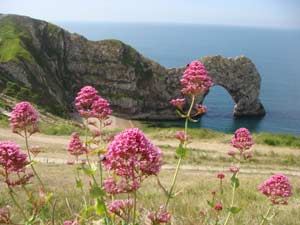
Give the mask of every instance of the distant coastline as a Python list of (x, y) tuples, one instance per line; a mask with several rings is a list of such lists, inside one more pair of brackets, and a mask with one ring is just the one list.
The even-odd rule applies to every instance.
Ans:
[(204, 103), (208, 105), (209, 111), (201, 120), (199, 126), (227, 132), (231, 132), (241, 126), (246, 126), (255, 131), (262, 131), (280, 133), (300, 134), (300, 122), (299, 118), (300, 112), (300, 94), (299, 90), (300, 84), (300, 29), (282, 29), (223, 26), (196, 25), (172, 24), (147, 24), (141, 23), (137, 24), (129, 23), (73, 23), (59, 23), (70, 31), (84, 35), (90, 39), (97, 40), (112, 38), (119, 39), (131, 45), (147, 56), (168, 67), (175, 67), (182, 66), (194, 59), (206, 55), (221, 54), (225, 56), (246, 55), (254, 61), (262, 77), (261, 99), (265, 104), (268, 115), (262, 119), (248, 118), (232, 119), (232, 112), (233, 102), (228, 93), (221, 87), (214, 87)]

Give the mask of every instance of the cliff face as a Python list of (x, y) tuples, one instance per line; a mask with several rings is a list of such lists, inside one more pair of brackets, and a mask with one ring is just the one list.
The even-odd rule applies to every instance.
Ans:
[[(77, 91), (84, 85), (93, 85), (98, 89), (101, 95), (110, 101), (115, 114), (122, 117), (140, 119), (172, 119), (176, 117), (169, 103), (170, 99), (180, 95), (179, 79), (182, 74), (183, 68), (173, 69), (168, 69), (144, 57), (131, 47), (117, 40), (90, 41), (79, 35), (70, 33), (52, 24), (42, 21), (20, 16), (8, 15), (0, 15), (0, 89), (9, 92), (12, 87), (22, 94), (34, 96), (33, 100), (39, 104), (44, 105), (55, 113), (68, 112), (72, 111), (72, 102)], [(201, 58), (207, 67), (215, 83), (224, 87), (232, 96), (236, 104), (234, 111), (234, 115), (264, 115), (264, 110), (259, 100), (260, 77), (253, 63), (245, 57), (240, 57), (233, 59), (226, 59), (219, 56)]]

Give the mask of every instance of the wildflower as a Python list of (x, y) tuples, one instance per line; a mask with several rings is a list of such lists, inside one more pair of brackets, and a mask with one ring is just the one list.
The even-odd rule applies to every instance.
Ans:
[(214, 209), (217, 211), (221, 211), (223, 208), (222, 203), (219, 202), (215, 204)]
[(97, 118), (101, 120), (105, 120), (108, 119), (108, 115), (109, 117), (112, 113), (112, 110), (111, 110), (109, 102), (105, 99), (99, 96), (94, 100), (94, 101), (91, 106), (91, 110), (92, 110), (91, 114), (92, 116)]
[(6, 171), (9, 173), (14, 172), (23, 172), (25, 171), (25, 167), (28, 163), (27, 159), (27, 155), (21, 152), (21, 150), (19, 146), (13, 142), (9, 141), (0, 141), (0, 164), (4, 169)]
[(186, 141), (188, 139), (184, 131), (177, 131), (175, 137), (177, 139), (182, 143)]
[(17, 104), (16, 104), (11, 113), (9, 118), (11, 127), (13, 132), (19, 134), (23, 131), (30, 133), (28, 134), (32, 134), (38, 131), (38, 121), (39, 117), (37, 112), (32, 105), (28, 102), (24, 101)]
[(235, 150), (231, 149), (232, 150), (229, 150), (227, 154), (230, 156), (235, 157), (235, 156), (237, 152)]
[(7, 206), (5, 207), (0, 208), (0, 224), (13, 224), (11, 223), (10, 214), (9, 207)]
[(239, 167), (235, 166), (230, 166), (229, 169), (229, 171), (235, 174), (239, 172)]
[(206, 113), (207, 111), (207, 107), (201, 104), (197, 104), (195, 108), (196, 108), (196, 115), (194, 116), (198, 116)]
[(199, 95), (200, 93), (204, 93), (208, 91), (209, 89), (213, 84), (211, 79), (208, 75), (207, 71), (205, 67), (200, 61), (196, 60), (190, 63), (185, 70), (181, 80), (180, 80), (182, 87), (182, 88), (181, 92), (185, 95)]
[(236, 148), (240, 150), (242, 152), (245, 150), (249, 149), (253, 146), (254, 142), (253, 141), (250, 133), (248, 129), (244, 128), (239, 128), (241, 129), (236, 130), (234, 136), (231, 141), (231, 145)]
[(78, 225), (78, 224), (77, 220), (68, 220), (64, 221), (63, 225)]
[(104, 166), (109, 170), (113, 171), (119, 176), (128, 178), (133, 179), (146, 177), (150, 175), (156, 175), (160, 170), (162, 162), (161, 157), (161, 150), (157, 147), (152, 144), (138, 128), (132, 128), (124, 131), (115, 136), (112, 142), (108, 145), (108, 150), (105, 156)]
[(158, 211), (152, 212), (151, 211), (148, 215), (148, 219), (150, 219), (150, 221), (151, 221), (153, 225), (163, 224), (165, 223), (169, 223), (171, 219), (171, 214), (168, 212), (166, 210), (163, 206), (161, 206)]
[(179, 98), (175, 99), (172, 99), (170, 102), (170, 104), (179, 109), (182, 110), (186, 102), (184, 98)]
[(124, 178), (118, 178), (120, 179), (109, 177), (103, 181), (103, 186), (105, 190), (108, 194), (114, 195), (122, 193), (127, 193), (136, 191), (140, 186), (140, 181), (136, 179), (129, 180)]
[(87, 149), (83, 144), (78, 133), (74, 132), (71, 136), (71, 139), (68, 145), (68, 148), (67, 148), (70, 154), (75, 156), (77, 157), (82, 154), (87, 153)]
[(218, 173), (217, 176), (217, 178), (221, 180), (225, 178), (225, 174), (223, 173)]
[(282, 174), (277, 174), (273, 175), (261, 184), (258, 188), (260, 192), (266, 196), (271, 200), (272, 204), (288, 204), (288, 198), (293, 195), (292, 194), (292, 187), (288, 177)]
[(98, 93), (96, 89), (90, 86), (85, 86), (77, 93), (77, 97), (75, 99), (75, 106), (81, 116), (85, 118), (91, 117), (93, 113), (92, 110), (92, 104), (99, 98)]
[(128, 210), (132, 208), (133, 206), (133, 200), (131, 199), (128, 199), (124, 200), (115, 200), (111, 202), (108, 206), (108, 210), (112, 213), (117, 215), (121, 217), (128, 212)]

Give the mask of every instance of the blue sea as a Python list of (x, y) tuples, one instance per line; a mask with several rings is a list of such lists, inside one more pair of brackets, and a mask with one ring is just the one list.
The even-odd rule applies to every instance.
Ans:
[(118, 39), (132, 46), (145, 56), (154, 60), (167, 67), (180, 67), (195, 59), (209, 55), (221, 55), (229, 57), (244, 55), (250, 58), (255, 64), (262, 77), (261, 94), (261, 100), (267, 112), (266, 116), (262, 118), (246, 118), (234, 119), (232, 113), (234, 103), (230, 96), (225, 89), (219, 86), (214, 86), (204, 101), (208, 108), (208, 113), (202, 117), (197, 126), (228, 132), (231, 132), (240, 127), (246, 127), (255, 132), (262, 131), (281, 133), (288, 133), (300, 135), (300, 30), (294, 29), (282, 29), (216, 26), (176, 24), (137, 24), (115, 23), (73, 23), (61, 22), (57, 24), (70, 31), (83, 35), (91, 40)]

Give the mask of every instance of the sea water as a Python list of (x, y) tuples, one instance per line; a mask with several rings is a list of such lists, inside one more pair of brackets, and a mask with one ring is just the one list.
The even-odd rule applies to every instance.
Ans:
[(182, 67), (192, 60), (209, 55), (222, 55), (228, 57), (244, 55), (250, 58), (255, 64), (262, 78), (260, 98), (267, 112), (264, 118), (243, 118), (237, 119), (232, 116), (234, 103), (231, 97), (224, 88), (217, 86), (213, 87), (205, 100), (209, 112), (194, 126), (204, 127), (227, 132), (231, 132), (240, 127), (246, 127), (253, 131), (265, 131), (270, 132), (300, 134), (300, 30), (294, 29), (279, 29), (199, 25), (177, 24), (144, 24), (122, 23), (78, 23), (58, 22), (62, 27), (85, 36), (90, 40), (117, 39), (129, 44), (147, 57), (167, 67)]

